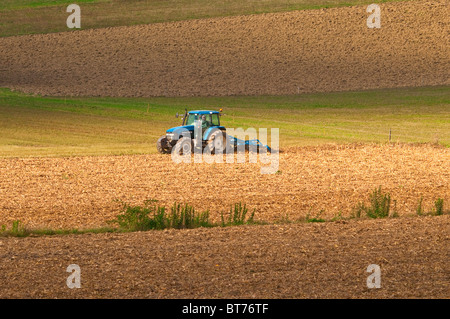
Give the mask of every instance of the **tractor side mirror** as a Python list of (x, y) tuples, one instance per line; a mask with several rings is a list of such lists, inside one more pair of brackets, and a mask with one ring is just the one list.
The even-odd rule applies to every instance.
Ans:
[(175, 116), (177, 119), (179, 117), (179, 113), (177, 112)]

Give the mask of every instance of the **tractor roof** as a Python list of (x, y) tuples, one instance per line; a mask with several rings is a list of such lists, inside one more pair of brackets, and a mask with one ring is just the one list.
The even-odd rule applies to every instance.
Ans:
[(218, 111), (206, 110), (197, 110), (193, 111), (189, 111), (188, 114), (197, 114), (201, 115), (208, 114), (219, 114), (219, 112)]

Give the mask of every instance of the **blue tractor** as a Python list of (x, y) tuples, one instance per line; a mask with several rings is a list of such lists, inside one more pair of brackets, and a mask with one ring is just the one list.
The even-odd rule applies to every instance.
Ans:
[[(231, 136), (227, 135), (225, 127), (220, 124), (220, 119), (223, 114), (222, 111), (201, 110), (189, 111), (186, 110), (182, 119), (183, 121), (181, 126), (173, 127), (167, 130), (165, 135), (161, 136), (157, 142), (157, 151), (163, 154), (167, 154), (174, 151), (178, 154), (188, 154), (193, 152), (194, 148), (201, 148), (202, 150), (207, 147), (211, 153), (215, 153), (217, 149), (223, 152), (234, 152), (242, 144), (247, 151), (250, 145), (254, 145), (257, 147), (265, 147), (270, 153), (271, 149), (267, 145), (263, 145), (259, 140), (241, 140)], [(195, 127), (195, 123), (199, 123), (200, 120), (202, 134), (201, 145), (196, 145), (196, 141), (194, 135)]]

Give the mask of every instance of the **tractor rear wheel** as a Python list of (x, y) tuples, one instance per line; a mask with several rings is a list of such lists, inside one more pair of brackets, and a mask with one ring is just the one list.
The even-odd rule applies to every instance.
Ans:
[(159, 138), (156, 145), (157, 147), (158, 152), (162, 154), (168, 154), (171, 152), (172, 148), (172, 147), (167, 139), (165, 135)]
[(209, 150), (210, 154), (214, 154), (218, 151), (220, 151), (220, 153), (226, 153), (230, 148), (231, 147), (226, 132), (219, 130), (215, 130), (210, 136), (207, 142), (206, 146)]

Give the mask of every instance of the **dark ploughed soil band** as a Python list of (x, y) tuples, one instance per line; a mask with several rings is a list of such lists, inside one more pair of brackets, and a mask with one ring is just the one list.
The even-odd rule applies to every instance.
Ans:
[(0, 86), (43, 95), (84, 96), (174, 96), (277, 95), (348, 90), (439, 85), (450, 85), (450, 60), (449, 39), (450, 29), (448, 0), (381, 4), (381, 29), (369, 29), (366, 24), (367, 17), (366, 6), (347, 7), (198, 20), (40, 35), (0, 38)]
[[(420, 217), (342, 222), (263, 226), (244, 226), (208, 229), (153, 231), (137, 233), (64, 236), (33, 238), (0, 238), (0, 298), (230, 298), (448, 298), (450, 294), (448, 253), (450, 245), (449, 240), (450, 215), (434, 217)], [(65, 269), (73, 263), (81, 267), (81, 289), (69, 289), (66, 285), (68, 274)], [(379, 265), (381, 270), (381, 289), (367, 289), (367, 267), (372, 264)]]

